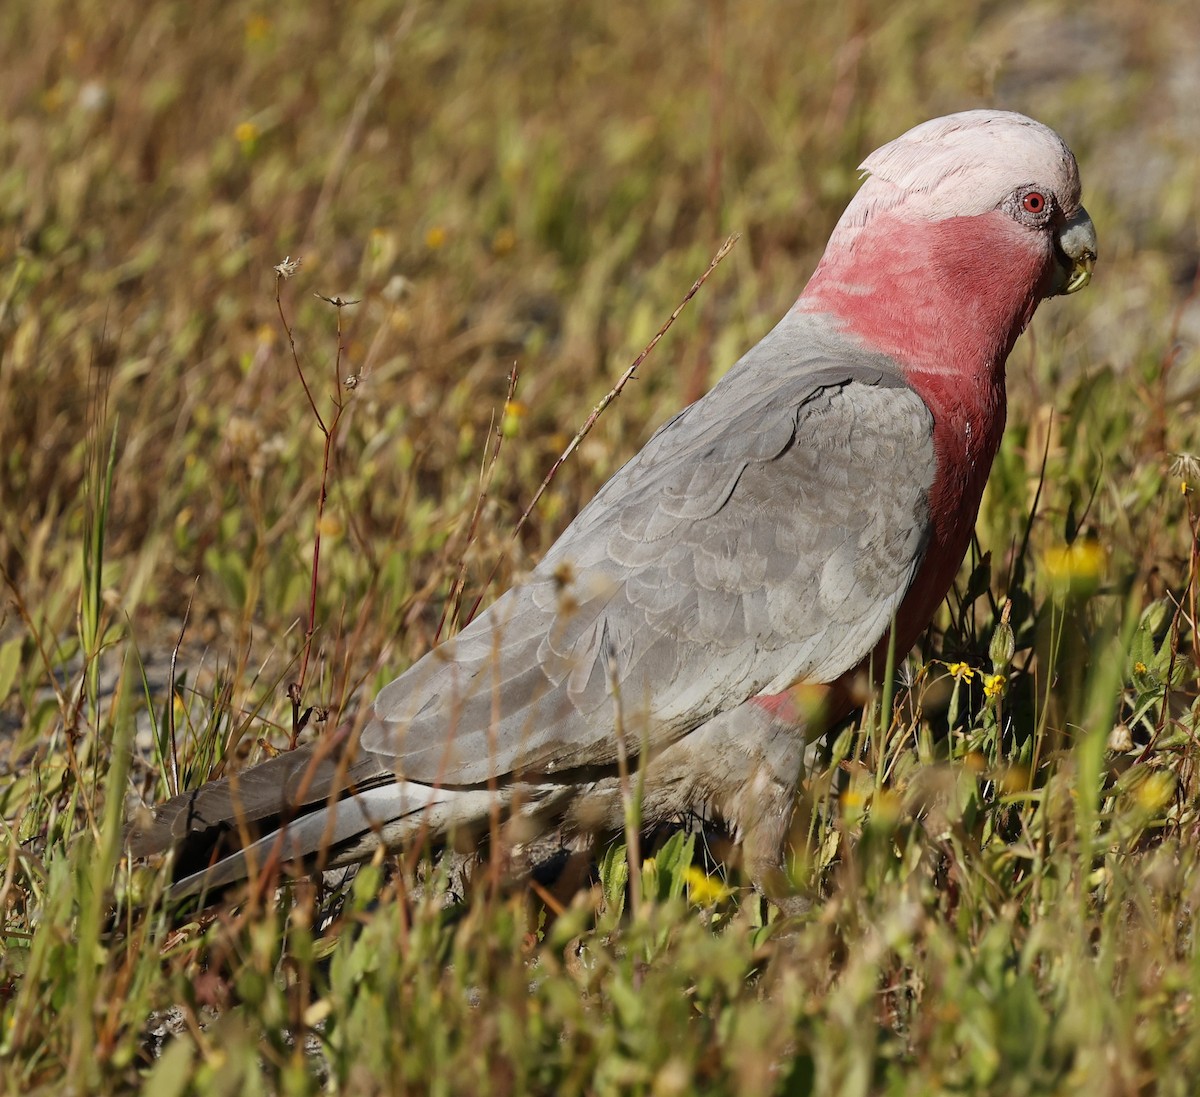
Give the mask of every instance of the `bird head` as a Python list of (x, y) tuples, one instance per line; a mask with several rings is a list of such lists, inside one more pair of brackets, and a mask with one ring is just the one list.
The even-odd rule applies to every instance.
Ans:
[(1050, 288), (1053, 294), (1074, 292), (1089, 283), (1098, 251), (1094, 227), (1082, 203), (1077, 161), (1061, 137), (1051, 128), (1018, 113), (992, 110), (971, 110), (924, 122), (869, 155), (859, 167), (868, 178), (842, 219), (842, 224), (861, 227), (876, 214), (890, 209), (902, 217), (932, 221), (997, 214), (1009, 218), (1032, 236), (1050, 240), (1058, 266)]
[(1081, 202), (1079, 171), (1072, 152), (1053, 129), (1020, 114), (993, 110), (970, 110), (925, 122), (873, 152), (860, 164), (865, 180), (835, 228), (825, 254), (799, 305), (832, 313), (868, 342), (911, 364), (925, 357), (925, 367), (943, 371), (955, 355), (992, 370), (1000, 369), (1013, 343), (1043, 298), (1078, 291), (1090, 281), (1097, 254), (1096, 230)]

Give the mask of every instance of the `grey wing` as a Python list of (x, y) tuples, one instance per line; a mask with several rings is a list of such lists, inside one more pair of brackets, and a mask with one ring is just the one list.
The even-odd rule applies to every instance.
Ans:
[(759, 370), (718, 385), (701, 401), (674, 418), (602, 490), (568, 528), (527, 583), (509, 592), (451, 642), (434, 651), (381, 691), (362, 745), (392, 755), (403, 778), (457, 785), (611, 764), (618, 753), (614, 722), (619, 707), (631, 743), (660, 747), (750, 696), (779, 691), (800, 680), (831, 681), (863, 660), (883, 636), (920, 563), (928, 535), (927, 497), (935, 472), (931, 414), (917, 395), (894, 375), (868, 364), (769, 373)]

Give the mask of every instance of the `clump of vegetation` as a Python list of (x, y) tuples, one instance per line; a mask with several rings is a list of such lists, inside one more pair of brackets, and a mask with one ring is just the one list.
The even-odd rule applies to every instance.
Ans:
[[(1196, 587), (1199, 466), (1194, 429), (1200, 169), (1194, 155), (1195, 12), (1165, 3), (1131, 15), (1116, 0), (1000, 11), (981, 3), (864, 4), (800, 12), (761, 0), (658, 5), (455, 0), (436, 5), (133, 7), (57, 1), (0, 6), (0, 581), (0, 1079), (6, 1092), (218, 1092), (890, 1093), (1191, 1092), (1198, 1062)], [(600, 852), (597, 882), (570, 894), (505, 889), (490, 872), (474, 887), (413, 855), (176, 920), (160, 906), (162, 874), (129, 874), (119, 855), (126, 806), (147, 803), (320, 733), (530, 567), (585, 500), (667, 415), (702, 390), (775, 322), (802, 286), (870, 148), (925, 117), (984, 103), (1022, 109), (1061, 129), (1077, 153), (1103, 254), (1090, 290), (1042, 311), (1010, 362), (1010, 426), (979, 521), (978, 546), (929, 638), (852, 725), (834, 731), (805, 783), (794, 824), (792, 877), (814, 901), (808, 916), (780, 919), (693, 833)], [(519, 521), (557, 457), (733, 231), (743, 238), (557, 474), (514, 538)], [(1043, 65), (1039, 42), (1066, 43)]]

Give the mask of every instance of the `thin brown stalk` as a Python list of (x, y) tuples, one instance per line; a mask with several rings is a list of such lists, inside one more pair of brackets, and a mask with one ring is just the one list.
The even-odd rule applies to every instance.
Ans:
[(670, 316), (613, 387), (594, 408), (583, 425), (550, 469), (513, 531), (513, 539), (517, 537), (533, 510), (561, 467), (591, 430), (600, 416), (621, 393), (625, 386), (722, 260), (726, 257), (740, 238), (740, 232), (729, 236), (710, 262), (706, 270), (696, 281)]
[[(718, 265), (729, 253), (740, 238), (740, 232), (729, 236), (718, 250), (706, 269), (695, 282), (672, 313), (616, 383), (594, 408), (583, 425), (552, 466), (513, 529), (511, 539), (515, 541), (543, 495), (560, 469), (595, 425), (600, 416), (621, 393), (626, 385), (710, 276)], [(470, 621), (478, 610), (486, 591), (494, 579), (499, 565), (497, 561), (470, 610), (466, 620)]]
[(313, 413), (322, 432), (327, 431), (324, 422), (308, 384), (303, 369), (299, 360), (298, 353), (292, 329), (285, 316), (281, 300), (281, 285), (287, 276), (281, 269), (289, 262), (286, 258), (276, 269), (275, 294), (275, 299), (279, 315), (288, 339), (294, 365)]
[(333, 369), (332, 418), (328, 424), (321, 415), (299, 359), (292, 330), (282, 307), (280, 284), (294, 269), (286, 259), (276, 267), (276, 300), (277, 308), (291, 347), (293, 362), (323, 438), (322, 468), (318, 494), (310, 582), (308, 618), (299, 674), (288, 690), (293, 712), (290, 746), (294, 748), (303, 725), (301, 721), (302, 700), (316, 627), (317, 597), (319, 585), (322, 526), (338, 426), (345, 407), (341, 370), (344, 352), (343, 308), (358, 302), (316, 295), (335, 307), (337, 315), (337, 343)]

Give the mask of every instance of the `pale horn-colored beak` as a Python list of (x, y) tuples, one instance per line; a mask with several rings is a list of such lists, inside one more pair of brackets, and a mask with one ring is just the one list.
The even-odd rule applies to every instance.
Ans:
[(1094, 225), (1083, 206), (1064, 224), (1055, 240), (1058, 263), (1052, 289), (1052, 295), (1069, 294), (1083, 288), (1090, 282), (1097, 255), (1097, 240)]

